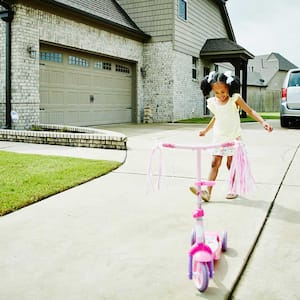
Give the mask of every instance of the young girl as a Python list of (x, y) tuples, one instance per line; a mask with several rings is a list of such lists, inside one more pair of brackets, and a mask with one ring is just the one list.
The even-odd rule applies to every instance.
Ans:
[[(238, 92), (240, 88), (240, 80), (235, 76), (231, 76), (231, 72), (219, 73), (213, 71), (201, 81), (201, 89), (205, 97), (213, 90), (214, 96), (207, 100), (207, 106), (213, 114), (213, 117), (205, 129), (200, 131), (199, 135), (204, 136), (209, 130), (213, 128), (213, 143), (216, 144), (224, 143), (241, 139), (241, 130), (239, 109), (243, 110), (251, 117), (260, 123), (264, 129), (270, 132), (273, 130), (272, 126), (265, 122), (259, 114), (247, 105)], [(226, 148), (214, 150), (212, 160), (211, 169), (209, 175), (209, 180), (214, 181), (218, 174), (219, 168), (221, 164), (223, 156), (227, 156), (227, 168), (230, 169), (234, 148), (226, 147)], [(204, 201), (209, 201), (213, 187), (207, 187), (207, 190), (202, 191), (201, 196)], [(226, 195), (226, 199), (233, 199), (237, 197), (237, 194), (230, 193)], [(197, 192), (195, 188), (191, 187), (191, 192), (196, 193)]]

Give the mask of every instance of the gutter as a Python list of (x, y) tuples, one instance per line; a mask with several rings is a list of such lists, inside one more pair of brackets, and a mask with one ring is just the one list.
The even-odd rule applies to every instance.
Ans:
[(7, 129), (11, 129), (12, 124), (11, 115), (11, 63), (11, 24), (13, 19), (14, 13), (10, 5), (5, 2), (1, 0), (0, 1), (0, 6), (4, 7), (7, 10), (0, 11), (0, 17), (5, 23), (6, 21), (6, 127)]

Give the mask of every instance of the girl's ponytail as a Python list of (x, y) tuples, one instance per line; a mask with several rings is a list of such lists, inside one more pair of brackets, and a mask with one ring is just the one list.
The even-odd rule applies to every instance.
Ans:
[(229, 90), (229, 95), (231, 96), (235, 93), (239, 93), (240, 91), (240, 81), (238, 77), (237, 76), (233, 76), (231, 75), (231, 71), (227, 71), (223, 73), (219, 73), (214, 71), (211, 71), (209, 75), (205, 76), (203, 80), (201, 81), (200, 88), (202, 91), (204, 96), (208, 96), (212, 89), (212, 84), (216, 83), (217, 82), (221, 82), (227, 85)]

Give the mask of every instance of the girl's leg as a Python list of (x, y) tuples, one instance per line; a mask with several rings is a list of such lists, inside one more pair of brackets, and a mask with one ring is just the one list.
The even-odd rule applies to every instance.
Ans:
[(231, 166), (232, 160), (232, 156), (227, 156), (227, 167), (229, 171)]
[[(232, 156), (228, 156), (227, 159), (227, 167), (229, 171), (231, 166), (232, 160)], [(239, 195), (230, 193), (226, 195), (226, 198), (229, 199), (234, 199)], [(233, 179), (234, 181), (234, 176)]]
[[(218, 173), (220, 165), (221, 167), (222, 159), (224, 157), (217, 155), (213, 155), (211, 166), (211, 168), (208, 179), (210, 181), (215, 181), (215, 178), (216, 180)], [(208, 186), (210, 187), (207, 187), (208, 193), (211, 194), (212, 190), (212, 186)]]
[[(222, 156), (217, 155), (213, 155), (211, 166), (211, 169), (208, 178), (209, 181), (215, 181), (216, 178), (218, 174), (219, 167), (221, 166), (222, 160)], [(209, 201), (212, 190), (212, 186), (208, 186), (207, 189), (208, 190), (202, 190), (201, 192), (201, 196), (202, 200), (207, 201)], [(194, 186), (190, 187), (190, 191), (196, 195), (200, 194)]]

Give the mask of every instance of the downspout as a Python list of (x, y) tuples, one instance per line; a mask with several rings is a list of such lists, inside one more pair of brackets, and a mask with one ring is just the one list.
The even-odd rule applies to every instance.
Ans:
[(14, 13), (10, 5), (0, 0), (0, 6), (4, 7), (6, 10), (0, 12), (0, 16), (3, 21), (6, 22), (6, 127), (7, 129), (11, 129), (12, 125), (11, 114), (11, 64), (11, 24), (13, 19)]

